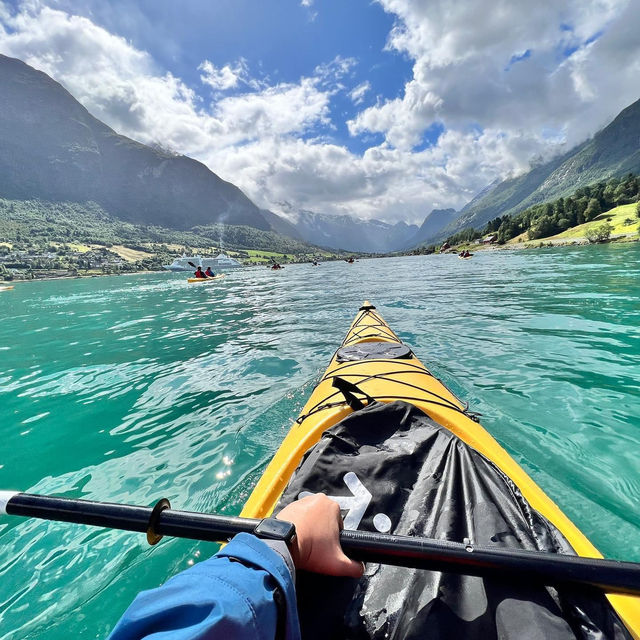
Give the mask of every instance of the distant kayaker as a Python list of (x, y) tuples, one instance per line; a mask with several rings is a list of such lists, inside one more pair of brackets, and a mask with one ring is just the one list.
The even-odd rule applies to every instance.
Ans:
[(194, 274), (195, 278), (203, 278), (203, 279), (207, 277), (203, 271), (201, 266), (198, 266), (196, 271)]
[(205, 275), (207, 277), (215, 277), (215, 273), (212, 271), (210, 266), (206, 268)]
[(155, 637), (188, 639), (195, 638), (250, 640), (257, 638), (275, 638), (278, 630), (282, 632), (280, 637), (292, 640), (301, 638), (295, 595), (295, 570), (300, 569), (336, 576), (361, 577), (364, 567), (362, 563), (349, 559), (342, 551), (339, 541), (342, 520), (338, 504), (321, 493), (300, 499), (286, 507), (278, 514), (277, 519), (292, 522), (296, 528), (296, 536), (288, 546), (283, 541), (265, 541), (246, 533), (237, 534), (227, 546), (212, 557), (172, 577), (161, 587), (140, 593), (121, 618), (108, 640), (129, 640)]

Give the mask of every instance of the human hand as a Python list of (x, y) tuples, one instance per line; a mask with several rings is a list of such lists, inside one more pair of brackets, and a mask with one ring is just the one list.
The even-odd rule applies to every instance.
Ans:
[(344, 554), (339, 542), (339, 533), (342, 528), (342, 520), (339, 505), (321, 492), (301, 499), (288, 505), (277, 514), (276, 518), (294, 523), (296, 530), (296, 537), (289, 547), (296, 568), (329, 575), (359, 578), (365, 569), (363, 563), (352, 560)]

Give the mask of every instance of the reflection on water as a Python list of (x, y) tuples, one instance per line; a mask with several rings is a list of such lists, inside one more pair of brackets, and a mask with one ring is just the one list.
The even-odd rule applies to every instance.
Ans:
[[(456, 393), (483, 414), (483, 423), (608, 556), (640, 560), (640, 375), (640, 306), (636, 279), (640, 270), (640, 247), (628, 245), (556, 250), (481, 253), (468, 262), (445, 256), (368, 260), (352, 264), (292, 265), (280, 273), (257, 267), (230, 274), (216, 285), (189, 288), (179, 274), (156, 274), (21, 284), (0, 299), (0, 397), (1, 411), (0, 487), (102, 500), (149, 504), (166, 495), (176, 507), (237, 514), (267, 461), (277, 448), (365, 297), (375, 303), (395, 330)], [(0, 527), (0, 638), (103, 637), (138, 590), (159, 584), (171, 574), (212, 553), (214, 546), (170, 539), (151, 549), (141, 536), (53, 523), (7, 519)]]

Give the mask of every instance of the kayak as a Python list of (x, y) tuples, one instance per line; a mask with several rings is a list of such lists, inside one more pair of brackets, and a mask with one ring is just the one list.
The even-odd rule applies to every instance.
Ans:
[(201, 278), (188, 278), (187, 281), (190, 284), (195, 284), (208, 283), (224, 278), (226, 274), (219, 274), (213, 277)]
[[(346, 529), (427, 537), (483, 547), (499, 547), (602, 558), (590, 541), (480, 424), (476, 415), (421, 363), (409, 346), (401, 341), (373, 305), (365, 302), (312, 394), (251, 493), (240, 515), (262, 519), (308, 493), (323, 492), (340, 504)], [(303, 638), (476, 638), (480, 639), (561, 638), (640, 638), (640, 597), (541, 585), (370, 563), (360, 580), (298, 572), (296, 590)]]
[(5, 291), (14, 289), (14, 286), (12, 285), (8, 286), (0, 286), (0, 291)]

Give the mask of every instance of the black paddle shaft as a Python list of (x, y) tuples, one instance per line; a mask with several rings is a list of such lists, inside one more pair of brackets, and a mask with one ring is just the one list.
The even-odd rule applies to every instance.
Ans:
[[(580, 585), (598, 588), (606, 592), (640, 596), (640, 564), (634, 563), (501, 548), (481, 547), (442, 540), (345, 530), (340, 533), (341, 547), (350, 557), (362, 561), (478, 576), (485, 576), (515, 582), (535, 582), (550, 585)], [(260, 530), (255, 531), (262, 520), (182, 511), (167, 508), (168, 502), (160, 501), (155, 508), (17, 493), (5, 503), (6, 514), (53, 520), (147, 533), (147, 537), (166, 535), (203, 541), (222, 542), (241, 532), (251, 533), (260, 536)]]
[(345, 553), (354, 559), (370, 562), (476, 576), (496, 578), (519, 583), (541, 583), (547, 585), (579, 585), (597, 588), (608, 593), (618, 593), (630, 595), (640, 595), (640, 564), (636, 563), (495, 547), (481, 547), (442, 540), (355, 531), (342, 531), (341, 544)]
[(154, 508), (64, 498), (23, 493), (17, 493), (7, 502), (6, 509), (7, 514), (96, 526), (145, 533), (152, 529), (154, 534), (213, 542), (225, 541), (240, 532), (253, 533), (261, 520), (182, 511), (167, 508), (158, 513), (154, 523), (150, 522)]

